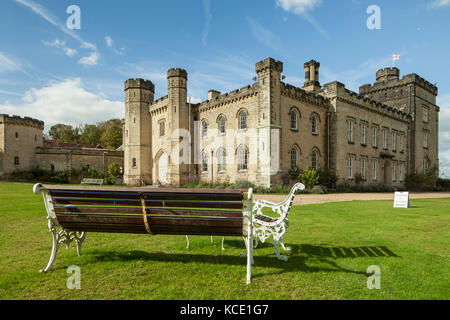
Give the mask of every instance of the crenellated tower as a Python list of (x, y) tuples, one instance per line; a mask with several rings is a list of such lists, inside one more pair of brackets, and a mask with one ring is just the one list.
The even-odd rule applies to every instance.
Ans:
[(271, 186), (271, 179), (277, 179), (277, 174), (281, 169), (280, 143), (281, 135), (281, 74), (283, 71), (283, 63), (272, 58), (268, 58), (257, 63), (256, 66), (258, 94), (258, 149), (257, 164), (258, 170), (257, 183), (264, 186)]
[(149, 104), (154, 101), (154, 85), (151, 81), (147, 81), (142, 79), (130, 79), (125, 82), (125, 109), (124, 142), (123, 144), (125, 153), (124, 166), (124, 183), (131, 185), (152, 184), (152, 153), (151, 149), (152, 141), (152, 127), (151, 116), (149, 112)]
[(168, 70), (167, 76), (168, 86), (168, 103), (167, 107), (168, 127), (168, 132), (167, 139), (169, 139), (167, 144), (169, 153), (168, 164), (167, 183), (174, 185), (182, 185), (188, 181), (190, 164), (192, 160), (190, 146), (190, 141), (192, 137), (192, 117), (189, 111), (187, 100), (187, 87), (188, 75), (186, 70), (179, 68)]

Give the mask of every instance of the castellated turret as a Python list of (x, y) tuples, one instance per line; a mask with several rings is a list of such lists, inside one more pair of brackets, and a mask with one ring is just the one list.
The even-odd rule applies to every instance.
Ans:
[(151, 132), (152, 132), (151, 118), (149, 110), (149, 104), (154, 101), (154, 85), (151, 81), (140, 79), (130, 79), (125, 82), (125, 105), (124, 146), (125, 155), (124, 164), (124, 182), (131, 185), (152, 184), (152, 156), (151, 152), (152, 138)]
[(399, 80), (400, 71), (398, 68), (394, 67), (393, 68), (387, 67), (388, 68), (378, 70), (376, 74), (376, 81), (379, 82), (385, 82), (393, 80)]

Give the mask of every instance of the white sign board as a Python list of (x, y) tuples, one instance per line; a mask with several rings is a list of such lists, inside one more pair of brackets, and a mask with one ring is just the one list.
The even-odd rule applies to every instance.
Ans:
[(409, 192), (397, 192), (395, 193), (394, 204), (394, 208), (408, 208), (410, 207), (409, 196)]

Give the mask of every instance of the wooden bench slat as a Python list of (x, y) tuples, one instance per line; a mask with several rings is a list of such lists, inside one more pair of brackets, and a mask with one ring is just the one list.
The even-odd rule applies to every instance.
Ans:
[[(242, 228), (242, 219), (236, 218), (225, 218), (217, 217), (219, 218), (203, 217), (178, 217), (150, 216), (148, 217), (150, 228), (157, 225), (176, 226), (203, 226), (226, 227), (238, 227)], [(66, 223), (81, 223), (92, 224), (94, 223), (99, 225), (106, 224), (133, 225), (139, 226), (144, 225), (142, 216), (122, 216), (100, 215), (78, 214), (56, 214), (59, 223), (62, 225)]]
[[(188, 216), (196, 216), (200, 217), (204, 216), (221, 217), (227, 217), (242, 218), (242, 212), (238, 211), (231, 211), (203, 210), (181, 209), (175, 209), (147, 208), (146, 211), (148, 216), (155, 215), (165, 215)], [(55, 213), (103, 213), (126, 214), (142, 214), (142, 208), (132, 207), (119, 207), (121, 208), (113, 207), (74, 207), (68, 206), (64, 207), (58, 206), (55, 209)]]
[[(219, 202), (197, 201), (178, 201), (146, 200), (146, 207), (177, 207), (200, 208), (234, 209), (242, 209), (243, 206), (242, 202)], [(96, 206), (94, 205), (117, 206), (132, 206), (141, 207), (141, 200), (125, 199), (97, 199), (93, 198), (89, 199), (77, 198), (53, 198), (54, 204), (65, 205), (89, 205)]]
[(153, 200), (201, 200), (206, 201), (210, 200), (223, 201), (243, 201), (243, 195), (235, 193), (223, 193), (217, 194), (212, 197), (211, 194), (203, 193), (190, 193), (182, 192), (166, 193), (160, 192), (156, 193), (152, 192), (121, 192), (109, 191), (107, 192), (91, 190), (49, 190), (52, 197), (84, 198), (111, 199), (140, 199), (140, 194), (144, 199)]

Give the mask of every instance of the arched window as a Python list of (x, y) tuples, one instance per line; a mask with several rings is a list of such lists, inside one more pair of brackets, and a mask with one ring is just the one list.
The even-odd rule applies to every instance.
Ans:
[(292, 110), (291, 109), (290, 116), (291, 130), (298, 130), (298, 115), (296, 111)]
[(226, 153), (224, 149), (220, 149), (218, 153), (218, 171), (221, 172), (225, 172), (226, 170)]
[(247, 129), (247, 115), (246, 111), (241, 111), (239, 115), (239, 129), (242, 130)]
[(132, 161), (132, 168), (137, 168), (137, 162), (136, 158), (133, 158)]
[(203, 152), (202, 155), (202, 172), (207, 172), (208, 170), (208, 156), (207, 152)]
[(20, 163), (19, 157), (16, 156), (14, 159), (14, 165), (19, 165)]
[(314, 116), (311, 118), (312, 126), (312, 133), (313, 135), (317, 135), (318, 133), (318, 120), (316, 116)]
[(203, 121), (202, 124), (202, 136), (203, 138), (207, 137), (208, 129), (208, 123), (205, 121)]
[(224, 134), (225, 134), (226, 128), (226, 120), (224, 116), (220, 116), (219, 121), (218, 119), (219, 133)]
[(238, 150), (238, 170), (240, 171), (249, 169), (248, 168), (248, 151), (246, 147), (240, 147)]
[(295, 169), (297, 166), (298, 157), (298, 153), (296, 148), (292, 148), (290, 152), (291, 168), (291, 169)]
[(311, 168), (317, 171), (318, 159), (318, 155), (316, 151), (314, 150), (313, 149), (311, 156)]
[(425, 157), (422, 161), (422, 168), (423, 174), (427, 174), (430, 168), (430, 159), (429, 161), (428, 157)]

